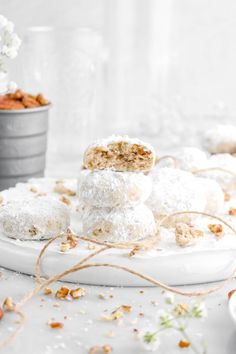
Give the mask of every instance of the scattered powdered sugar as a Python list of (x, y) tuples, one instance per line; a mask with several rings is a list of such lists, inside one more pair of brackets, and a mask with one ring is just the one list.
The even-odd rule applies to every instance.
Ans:
[(83, 170), (80, 175), (79, 198), (81, 202), (89, 206), (100, 207), (120, 207), (124, 206), (127, 207), (136, 205), (147, 200), (151, 192), (152, 186), (152, 182), (149, 176), (147, 176), (140, 172), (118, 172), (110, 170), (91, 171)]

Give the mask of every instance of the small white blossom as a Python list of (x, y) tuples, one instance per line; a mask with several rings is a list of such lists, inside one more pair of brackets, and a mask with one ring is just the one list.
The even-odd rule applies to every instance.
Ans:
[(164, 298), (166, 303), (169, 304), (173, 304), (174, 302), (175, 297), (173, 293), (171, 292), (165, 291), (164, 294)]
[(139, 339), (140, 338), (143, 349), (144, 349), (147, 351), (153, 351), (151, 352), (157, 351), (159, 347), (161, 342), (159, 336), (155, 331), (146, 329), (144, 329), (140, 331)]
[(8, 21), (3, 15), (0, 15), (0, 27), (5, 27), (7, 25)]
[[(17, 56), (19, 48), (21, 44), (21, 41), (17, 34), (13, 32), (14, 30), (14, 24), (10, 21), (7, 20), (4, 16), (0, 15), (0, 74), (6, 72), (6, 65), (7, 59), (13, 59)], [(10, 82), (6, 88), (8, 90), (14, 90), (16, 86), (15, 84), (11, 83)]]
[(207, 309), (204, 303), (202, 302), (197, 302), (193, 304), (192, 312), (192, 316), (196, 318), (203, 318), (207, 317)]
[(17, 56), (17, 51), (13, 46), (12, 48), (7, 46), (3, 46), (2, 51), (2, 53), (8, 57), (8, 58), (13, 59)]
[(12, 33), (10, 37), (10, 43), (11, 47), (13, 47), (18, 50), (20, 46), (22, 41), (21, 40), (16, 33)]
[(159, 321), (160, 326), (164, 328), (171, 328), (173, 325), (173, 316), (166, 311), (162, 309), (160, 309), (157, 313)]
[(14, 24), (10, 21), (9, 20), (5, 26), (4, 25), (4, 30), (8, 32), (9, 33), (13, 33), (14, 29)]

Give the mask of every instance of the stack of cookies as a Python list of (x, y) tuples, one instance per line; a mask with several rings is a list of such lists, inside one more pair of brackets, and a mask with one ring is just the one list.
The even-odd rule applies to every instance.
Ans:
[(156, 231), (156, 226), (154, 217), (151, 210), (144, 204), (151, 192), (152, 186), (151, 180), (147, 174), (152, 168), (155, 162), (155, 154), (153, 148), (149, 145), (137, 139), (131, 139), (127, 137), (113, 136), (112, 137), (102, 140), (96, 142), (87, 148), (84, 155), (84, 168), (81, 173), (79, 188), (80, 212), (83, 225), (83, 232), (86, 236), (97, 240), (111, 242), (125, 242), (134, 241), (155, 235)]

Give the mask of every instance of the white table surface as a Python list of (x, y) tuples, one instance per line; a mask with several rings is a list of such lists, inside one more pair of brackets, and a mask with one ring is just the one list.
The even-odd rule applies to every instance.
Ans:
[[(47, 296), (39, 294), (24, 306), (23, 310), (27, 317), (27, 321), (23, 331), (18, 337), (15, 342), (2, 350), (3, 354), (18, 353), (31, 354), (72, 353), (87, 354), (91, 346), (108, 344), (112, 346), (114, 353), (120, 354), (145, 353), (140, 343), (133, 334), (133, 328), (142, 329), (154, 322), (158, 309), (163, 308), (163, 297), (159, 288), (117, 288), (86, 286), (86, 294), (84, 298), (70, 302), (56, 299), (53, 295)], [(204, 320), (194, 320), (194, 324), (191, 326), (190, 333), (202, 333), (208, 344), (208, 354), (236, 354), (236, 330), (228, 313), (227, 300), (227, 294), (229, 290), (236, 287), (236, 279), (223, 290), (210, 296), (205, 300), (208, 310), (208, 317)], [(16, 302), (21, 296), (35, 285), (35, 280), (31, 277), (0, 268), (1, 275), (0, 280), (0, 301), (2, 302), (5, 297), (12, 296)], [(177, 344), (180, 336), (166, 333), (163, 338), (159, 353), (192, 353), (191, 349), (178, 349)], [(104, 312), (108, 314), (119, 306), (126, 304), (132, 306), (132, 312), (124, 316), (122, 323), (101, 320), (101, 316)], [(11, 315), (7, 315), (0, 323), (0, 336), (7, 334), (13, 327), (15, 318)], [(53, 330), (46, 324), (51, 318), (64, 323), (64, 329)], [(213, 284), (182, 287), (187, 290), (195, 290), (214, 285)], [(98, 294), (103, 292), (114, 296), (105, 300), (99, 299)], [(177, 296), (179, 301), (186, 302), (191, 300)], [(111, 329), (114, 333), (114, 337), (110, 338), (107, 334)], [(57, 283), (54, 287), (55, 291), (64, 283)], [(64, 284), (71, 288), (76, 288), (76, 284)], [(151, 303), (152, 299), (159, 303), (155, 306)], [(60, 307), (54, 307), (55, 303), (60, 303)], [(139, 290), (144, 290), (143, 295)], [(145, 314), (141, 318), (140, 313)]]

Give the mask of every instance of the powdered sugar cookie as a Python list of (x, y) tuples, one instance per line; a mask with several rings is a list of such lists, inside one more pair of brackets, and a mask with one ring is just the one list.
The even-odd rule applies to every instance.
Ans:
[(151, 192), (152, 184), (150, 177), (147, 176), (140, 172), (118, 172), (110, 170), (91, 171), (83, 170), (80, 175), (79, 192), (79, 200), (83, 203), (89, 206), (100, 207), (123, 207), (121, 206), (129, 207), (145, 201), (149, 196)]
[[(230, 188), (235, 187), (236, 183), (236, 158), (229, 154), (225, 153), (226, 154), (215, 154), (209, 157), (207, 168), (212, 169), (214, 170), (204, 171), (203, 172), (196, 174), (200, 177), (204, 177), (215, 180), (218, 184), (219, 183), (222, 188), (222, 189), (226, 189)], [(220, 169), (223, 169), (222, 172)]]
[(236, 126), (230, 125), (215, 125), (217, 126), (211, 128), (207, 130), (203, 136), (203, 146), (211, 153), (236, 153)]
[(214, 214), (218, 213), (222, 210), (224, 203), (224, 193), (219, 184), (215, 181), (211, 179), (205, 178), (200, 178), (199, 176), (198, 180), (203, 187), (205, 191), (206, 195), (206, 203), (205, 212), (209, 213), (214, 215)]
[(174, 151), (171, 155), (172, 155), (176, 158), (177, 162), (177, 167), (184, 170), (189, 171), (194, 171), (196, 170), (205, 168), (207, 165), (207, 156), (205, 152), (197, 148), (193, 147), (184, 147)]
[[(146, 203), (153, 212), (155, 217), (159, 220), (168, 215), (175, 212), (190, 211), (204, 211), (206, 206), (206, 196), (203, 188), (196, 178), (189, 172), (177, 169), (169, 168), (162, 168), (160, 169), (154, 169), (150, 174), (153, 180), (153, 188), (151, 194)], [(194, 216), (189, 214), (190, 215), (183, 215), (173, 218), (167, 220), (164, 225), (167, 226), (173, 226), (177, 222), (190, 222)]]
[(11, 238), (26, 240), (38, 240), (49, 239), (57, 235), (65, 232), (69, 226), (70, 222), (69, 209), (62, 203), (53, 199), (47, 198), (29, 198), (31, 199), (13, 200), (4, 205), (0, 209), (0, 228), (5, 235)]
[(130, 208), (84, 208), (82, 214), (83, 230), (84, 234), (93, 239), (110, 242), (126, 242), (139, 240), (150, 236), (154, 236), (156, 232), (156, 226), (154, 216), (148, 207), (143, 204), (138, 204), (140, 205)]

